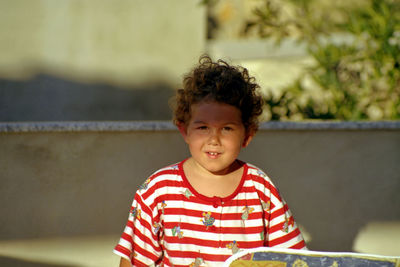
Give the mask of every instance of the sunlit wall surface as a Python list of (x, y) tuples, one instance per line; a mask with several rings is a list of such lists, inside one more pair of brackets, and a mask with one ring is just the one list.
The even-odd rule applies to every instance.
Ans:
[(115, 1), (99, 0), (18, 0), (14, 1), (0, 1), (0, 95), (0, 121), (43, 121), (66, 120), (127, 120), (170, 119), (170, 112), (167, 101), (180, 82), (183, 74), (197, 61), (200, 54), (204, 52), (206, 37), (206, 10), (198, 1), (160, 0), (145, 1), (137, 0), (119, 0)]
[(102, 0), (16, 0), (14, 1), (0, 1), (0, 75), (4, 78), (25, 78), (41, 72), (79, 80), (109, 82), (132, 85), (132, 83), (162, 81), (177, 83), (182, 73), (192, 65), (204, 48), (205, 24), (204, 26), (205, 9), (195, 0), (186, 1), (172, 0), (153, 0), (149, 1), (133, 0), (118, 0), (114, 1)]

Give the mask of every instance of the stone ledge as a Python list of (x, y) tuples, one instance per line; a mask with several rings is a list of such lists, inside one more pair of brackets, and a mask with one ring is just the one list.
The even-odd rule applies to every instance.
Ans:
[[(171, 121), (96, 121), (74, 122), (62, 121), (64, 122), (0, 122), (0, 133), (13, 133), (36, 132), (117, 132), (140, 131), (173, 131), (177, 130)], [(260, 130), (400, 130), (400, 121), (379, 121), (357, 122), (282, 122), (277, 122), (265, 122), (260, 124)]]
[(171, 122), (167, 121), (87, 121), (83, 122), (12, 122), (0, 123), (0, 133), (9, 132), (9, 133), (14, 132), (16, 133), (21, 132), (95, 132), (108, 132), (143, 131), (175, 130), (176, 128)]
[(269, 122), (263, 123), (260, 126), (260, 130), (400, 130), (400, 121), (323, 121), (317, 121), (313, 122), (309, 121), (305, 122), (282, 122), (273, 121)]

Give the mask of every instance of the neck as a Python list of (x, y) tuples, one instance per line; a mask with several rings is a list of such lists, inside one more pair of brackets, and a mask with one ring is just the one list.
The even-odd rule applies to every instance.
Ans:
[(223, 170), (217, 172), (213, 172), (208, 170), (204, 168), (199, 164), (192, 158), (191, 157), (188, 161), (188, 167), (192, 170), (192, 174), (196, 172), (196, 176), (198, 176), (209, 179), (220, 179), (230, 175), (237, 172), (242, 166), (243, 165), (239, 162), (241, 161), (236, 160), (227, 168)]

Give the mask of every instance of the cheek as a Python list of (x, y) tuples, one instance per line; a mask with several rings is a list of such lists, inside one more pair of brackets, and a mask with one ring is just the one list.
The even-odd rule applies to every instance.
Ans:
[(186, 141), (189, 146), (194, 148), (196, 147), (200, 147), (203, 142), (203, 139), (201, 135), (199, 135), (193, 134), (189, 136)]
[(243, 138), (242, 138), (238, 136), (234, 136), (236, 137), (232, 137), (225, 140), (225, 145), (231, 147), (233, 149), (240, 149), (242, 146), (244, 142)]

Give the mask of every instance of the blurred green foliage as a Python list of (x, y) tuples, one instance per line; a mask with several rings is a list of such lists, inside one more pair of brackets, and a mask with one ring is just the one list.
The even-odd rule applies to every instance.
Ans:
[(263, 5), (254, 10), (254, 19), (246, 23), (245, 34), (255, 30), (260, 37), (275, 39), (278, 45), (287, 38), (295, 39), (306, 44), (308, 53), (312, 58), (314, 63), (304, 74), (290, 85), (284, 88), (279, 95), (269, 93), (265, 96), (266, 108), (271, 120), (294, 120), (317, 119), (354, 120), (391, 120), (400, 119), (400, 0), (369, 0), (340, 2), (336, 1), (323, 2), (319, 0), (264, 0)]

